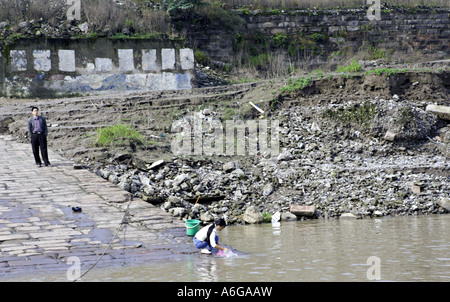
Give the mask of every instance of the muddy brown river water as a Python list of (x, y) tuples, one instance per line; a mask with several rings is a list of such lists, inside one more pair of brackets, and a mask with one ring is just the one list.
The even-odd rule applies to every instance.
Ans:
[[(184, 256), (169, 263), (154, 263), (137, 267), (119, 267), (94, 269), (84, 277), (83, 281), (213, 281), (221, 282), (238, 281), (246, 282), (299, 281), (432, 281), (450, 281), (450, 215), (431, 215), (429, 216), (387, 217), (377, 219), (351, 220), (315, 220), (226, 227), (220, 234), (220, 241), (239, 251), (236, 255), (221, 257), (197, 254)], [(65, 275), (42, 275), (36, 274), (17, 281), (64, 281)]]

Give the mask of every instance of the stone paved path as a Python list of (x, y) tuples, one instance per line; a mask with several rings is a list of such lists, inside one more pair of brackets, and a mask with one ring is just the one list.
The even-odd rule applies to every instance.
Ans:
[[(49, 156), (52, 166), (39, 168), (35, 165), (30, 145), (14, 142), (10, 136), (0, 136), (0, 281), (14, 274), (61, 270), (67, 270), (69, 266), (67, 259), (72, 256), (79, 257), (82, 271), (89, 269), (112, 242), (111, 246), (95, 267), (102, 267), (114, 265), (133, 264), (151, 261), (164, 261), (192, 253), (195, 249), (186, 233), (184, 223), (158, 208), (137, 198), (129, 202), (129, 194), (121, 189), (86, 170), (75, 170), (72, 162), (49, 150)], [(117, 232), (129, 204), (127, 222), (122, 230)], [(74, 213), (71, 207), (82, 207), (82, 213)], [(117, 231), (116, 239), (112, 240)]]

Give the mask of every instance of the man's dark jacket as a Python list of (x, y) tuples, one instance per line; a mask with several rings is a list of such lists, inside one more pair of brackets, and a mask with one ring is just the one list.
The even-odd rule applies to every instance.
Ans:
[[(42, 131), (42, 132), (46, 137), (48, 133), (47, 124), (45, 118), (41, 116), (38, 116), (38, 117)], [(32, 134), (34, 131), (34, 117), (31, 117), (28, 121), (28, 128), (29, 136), (31, 139)]]

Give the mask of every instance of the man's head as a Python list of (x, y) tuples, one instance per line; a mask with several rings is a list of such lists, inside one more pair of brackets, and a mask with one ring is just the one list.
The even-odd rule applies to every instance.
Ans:
[(32, 108), (32, 112), (33, 116), (37, 117), (38, 115), (39, 110), (38, 107), (34, 106)]

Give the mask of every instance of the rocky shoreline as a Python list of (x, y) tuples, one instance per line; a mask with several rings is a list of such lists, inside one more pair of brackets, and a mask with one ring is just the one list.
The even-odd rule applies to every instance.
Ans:
[[(225, 216), (229, 224), (258, 223), (276, 220), (347, 218), (365, 218), (387, 216), (441, 214), (449, 212), (450, 184), (449, 180), (450, 170), (449, 152), (450, 134), (448, 122), (425, 110), (424, 104), (416, 104), (400, 100), (395, 96), (391, 100), (373, 99), (365, 103), (334, 102), (324, 105), (298, 105), (278, 110), (269, 118), (280, 120), (280, 154), (275, 157), (262, 155), (254, 156), (202, 158), (173, 156), (171, 160), (161, 160), (146, 164), (131, 154), (121, 154), (109, 159), (109, 163), (93, 168), (96, 174), (181, 219), (200, 219), (204, 224)], [(308, 207), (309, 212), (304, 214), (292, 211), (293, 205)], [(204, 119), (214, 118), (214, 112), (208, 112)]]
[[(188, 91), (171, 91), (137, 95), (96, 96), (54, 100), (3, 100), (0, 104), (3, 114), (0, 120), (0, 132), (10, 133), (16, 140), (29, 143), (25, 122), (30, 113), (23, 110), (30, 105), (38, 105), (49, 122), (49, 148), (74, 161), (77, 169), (86, 168), (148, 202), (160, 207), (181, 220), (195, 218), (207, 223), (224, 216), (230, 224), (257, 223), (275, 218), (284, 220), (297, 219), (367, 218), (372, 217), (447, 213), (449, 209), (450, 187), (450, 118), (427, 109), (431, 105), (449, 106), (446, 67), (449, 61), (443, 61), (444, 67), (433, 67), (437, 71), (403, 72), (393, 68), (390, 75), (370, 73), (313, 77), (303, 88), (296, 88), (295, 83), (302, 78), (193, 89)], [(171, 152), (171, 143), (174, 138), (171, 126), (174, 121), (183, 120), (192, 122), (194, 114), (206, 124), (238, 119), (249, 121), (261, 120), (260, 112), (248, 104), (252, 101), (265, 111), (263, 120), (279, 120), (279, 155), (265, 154), (230, 156), (178, 156)], [(96, 129), (119, 124), (128, 124), (145, 138), (143, 144), (124, 138), (105, 146), (95, 146)], [(293, 211), (293, 207), (306, 207), (304, 213)]]

